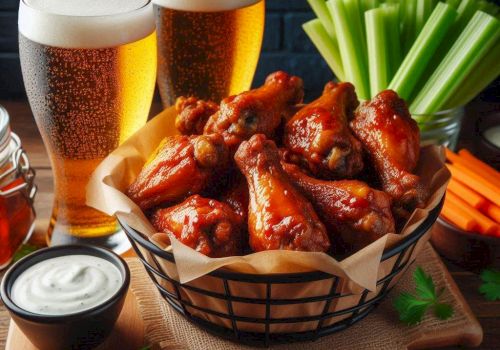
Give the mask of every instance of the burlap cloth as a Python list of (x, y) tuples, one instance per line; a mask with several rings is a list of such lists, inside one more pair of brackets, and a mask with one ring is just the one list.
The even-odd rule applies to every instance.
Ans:
[[(455, 345), (478, 346), (482, 339), (482, 330), (445, 267), (432, 247), (427, 243), (420, 255), (384, 301), (369, 315), (358, 323), (343, 331), (321, 338), (316, 341), (272, 346), (277, 349), (400, 349)], [(128, 261), (132, 274), (131, 288), (137, 298), (145, 329), (145, 344), (151, 344), (151, 349), (215, 349), (219, 350), (250, 349), (250, 348), (212, 335), (192, 324), (171, 308), (163, 300), (138, 259)], [(410, 327), (401, 324), (398, 320), (398, 316), (392, 305), (393, 299), (403, 291), (414, 291), (414, 284), (412, 276), (416, 266), (420, 266), (432, 276), (437, 288), (445, 287), (442, 300), (453, 305), (454, 315), (445, 322), (437, 319), (429, 312), (420, 324)]]

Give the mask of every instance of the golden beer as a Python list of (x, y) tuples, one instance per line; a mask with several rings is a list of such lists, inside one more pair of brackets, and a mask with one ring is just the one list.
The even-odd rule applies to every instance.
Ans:
[[(58, 31), (64, 29), (65, 22), (57, 23), (52, 20), (38, 22), (50, 28), (38, 28), (45, 36), (31, 30), (33, 18), (48, 16), (46, 8), (42, 11), (33, 7), (39, 0), (22, 0), (20, 12), (19, 43), (22, 69), (25, 87), (34, 116), (51, 160), (54, 177), (55, 193), (54, 206), (48, 236), (52, 244), (75, 242), (85, 242), (102, 244), (117, 248), (118, 240), (108, 238), (119, 230), (115, 219), (85, 205), (86, 195), (86, 185), (91, 174), (100, 161), (142, 126), (146, 122), (153, 94), (156, 74), (156, 38), (152, 6), (148, 0), (125, 0), (139, 5), (137, 16), (132, 8), (122, 16), (109, 14), (109, 19), (95, 24), (93, 15), (72, 19), (72, 24), (62, 36)], [(124, 25), (135, 29), (129, 35), (123, 31)], [(109, 33), (97, 35), (107, 28)], [(84, 3), (94, 0), (79, 0)], [(50, 0), (54, 3), (62, 0)], [(76, 0), (69, 0), (70, 5)]]
[(184, 95), (193, 96), (218, 102), (223, 98), (249, 89), (255, 72), (261, 48), (265, 16), (265, 1), (253, 0), (155, 0), (155, 7), (158, 42), (158, 85), (164, 106), (173, 105), (177, 97)]

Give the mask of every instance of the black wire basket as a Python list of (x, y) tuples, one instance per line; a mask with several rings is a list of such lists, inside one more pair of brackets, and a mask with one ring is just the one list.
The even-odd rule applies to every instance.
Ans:
[(311, 340), (345, 329), (368, 315), (387, 294), (411, 264), (430, 236), (430, 229), (436, 220), (443, 204), (443, 200), (433, 209), (423, 223), (403, 241), (395, 246), (385, 250), (382, 256), (376, 291), (365, 290), (360, 294), (353, 294), (347, 291), (341, 278), (320, 271), (301, 273), (258, 275), (232, 272), (227, 269), (220, 269), (186, 284), (178, 283), (173, 254), (158, 247), (141, 234), (122, 221), (120, 223), (147, 272), (163, 297), (173, 308), (197, 325), (219, 336), (243, 343), (254, 345), (267, 346), (274, 343), (282, 343)]

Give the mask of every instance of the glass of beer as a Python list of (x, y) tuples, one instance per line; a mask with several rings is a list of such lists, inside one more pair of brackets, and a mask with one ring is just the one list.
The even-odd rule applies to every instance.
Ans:
[(153, 6), (150, 0), (21, 0), (19, 12), (19, 44), (22, 72), (27, 95), (37, 124), (50, 158), (54, 177), (55, 193), (54, 206), (47, 236), (49, 244), (87, 243), (105, 246), (119, 252), (127, 250), (129, 246), (115, 219), (86, 206), (86, 185), (91, 174), (101, 160), (147, 122), (155, 85), (157, 52)]
[(193, 96), (218, 102), (226, 97), (249, 89), (254, 76), (262, 44), (265, 16), (265, 0), (154, 0), (157, 27), (158, 47), (158, 85), (163, 104), (166, 107), (174, 104), (178, 96)]

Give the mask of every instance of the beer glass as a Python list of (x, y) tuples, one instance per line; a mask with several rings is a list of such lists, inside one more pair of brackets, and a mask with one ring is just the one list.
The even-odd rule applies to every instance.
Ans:
[(249, 89), (255, 72), (261, 48), (265, 16), (265, 4), (263, 0), (154, 0), (158, 42), (158, 85), (163, 104), (166, 107), (174, 104), (178, 96), (192, 96), (217, 102), (226, 97)]
[(19, 12), (19, 44), (22, 72), (27, 95), (37, 124), (50, 158), (54, 177), (55, 193), (54, 206), (47, 237), (50, 244), (83, 243), (102, 245), (121, 253), (129, 247), (125, 235), (120, 231), (115, 219), (85, 205), (88, 178), (101, 160), (143, 125), (147, 120), (154, 90), (156, 74), (156, 39), (153, 6), (149, 0), (21, 0)]

